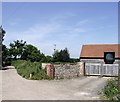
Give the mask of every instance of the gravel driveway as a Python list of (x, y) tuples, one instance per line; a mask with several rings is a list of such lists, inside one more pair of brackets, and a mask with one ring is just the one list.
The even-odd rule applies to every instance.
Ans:
[[(41, 81), (33, 80), (27, 80), (18, 75), (15, 69), (9, 69), (7, 70), (0, 70), (0, 77), (2, 73), (2, 100), (99, 100), (98, 90), (102, 90), (101, 89), (105, 84), (105, 83), (108, 78), (107, 76), (106, 78), (104, 77), (100, 78), (91, 76), (92, 77), (83, 77), (72, 79), (54, 80), (50, 81), (46, 80), (39, 80)], [(1, 94), (0, 92), (0, 96), (1, 98)], [(1, 86), (1, 82), (0, 84)]]

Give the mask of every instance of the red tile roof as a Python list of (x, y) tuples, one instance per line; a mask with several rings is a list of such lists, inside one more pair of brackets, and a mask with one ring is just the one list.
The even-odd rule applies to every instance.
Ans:
[(80, 56), (82, 59), (82, 57), (86, 57), (89, 58), (87, 57), (92, 58), (96, 58), (94, 57), (98, 58), (100, 57), (101, 58), (105, 57), (104, 56), (104, 52), (115, 52), (115, 58), (120, 58), (120, 44), (92, 44), (88, 45), (83, 45), (82, 48)]

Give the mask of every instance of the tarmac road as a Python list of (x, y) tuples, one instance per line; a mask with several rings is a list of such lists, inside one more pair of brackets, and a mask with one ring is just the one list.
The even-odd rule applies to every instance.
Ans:
[(0, 85), (2, 85), (2, 92), (0, 89), (0, 99), (2, 95), (2, 100), (99, 100), (98, 90), (99, 92), (104, 86), (108, 77), (103, 77), (101, 78), (93, 76), (89, 77), (83, 77), (71, 79), (55, 80), (50, 80), (52, 81), (46, 80), (27, 80), (18, 75), (15, 69), (9, 69), (5, 70), (0, 70), (0, 77), (2, 73), (2, 82), (0, 82)]

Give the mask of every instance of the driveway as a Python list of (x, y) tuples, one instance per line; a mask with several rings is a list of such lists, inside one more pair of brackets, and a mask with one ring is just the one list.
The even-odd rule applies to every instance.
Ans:
[[(0, 76), (2, 73), (2, 100), (99, 100), (99, 98), (98, 91), (102, 89), (101, 88), (105, 87), (104, 86), (108, 77), (101, 77), (103, 78), (96, 77), (90, 76), (92, 77), (83, 77), (72, 79), (54, 80), (49, 81), (47, 80), (39, 80), (41, 81), (33, 80), (27, 80), (18, 75), (15, 69), (8, 69), (6, 70), (0, 70)], [(1, 92), (0, 95), (1, 97)]]

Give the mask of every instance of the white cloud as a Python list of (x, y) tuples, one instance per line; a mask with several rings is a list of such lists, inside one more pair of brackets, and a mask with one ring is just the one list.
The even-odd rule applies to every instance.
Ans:
[(83, 26), (85, 24), (89, 23), (91, 21), (87, 19), (83, 19), (85, 20), (77, 21), (79, 22), (75, 25), (78, 26)]
[(10, 26), (14, 26), (18, 23), (14, 22), (10, 22), (10, 24), (9, 22)]
[[(70, 17), (74, 17), (76, 15), (72, 14), (65, 14), (67, 15), (62, 15), (51, 18), (50, 19), (49, 17), (50, 21), (43, 24), (36, 24), (26, 30), (22, 32), (11, 32), (7, 31), (7, 32), (12, 35), (7, 35), (5, 39), (5, 43), (9, 43), (14, 41), (15, 40), (23, 40), (28, 42), (26, 43), (32, 44), (42, 51), (40, 52), (42, 52), (47, 55), (52, 55), (52, 54), (54, 50), (54, 44), (56, 44), (58, 50), (63, 49), (66, 47), (67, 47), (70, 52), (72, 57), (79, 57), (79, 52), (77, 48), (73, 50), (74, 49), (70, 47), (75, 45), (71, 45), (72, 42), (68, 42), (76, 39), (74, 38), (80, 35), (80, 33), (86, 32), (86, 28), (81, 25), (86, 25), (84, 24), (88, 23), (88, 20), (82, 20), (75, 25), (71, 26), (69, 26), (63, 23)], [(14, 23), (13, 24), (14, 26)], [(79, 49), (79, 46), (78, 47)]]
[(66, 20), (71, 17), (75, 17), (76, 15), (72, 13), (67, 13), (63, 14), (58, 14), (55, 16), (49, 19), (52, 21), (57, 21), (57, 22)]
[(8, 30), (9, 34), (12, 34), (10, 35), (9, 35), (7, 39), (9, 40), (13, 39), (11, 40), (19, 39), (23, 39), (29, 41), (34, 41), (44, 39), (44, 37), (45, 37), (49, 34), (51, 34), (57, 30), (58, 30), (59, 23), (58, 26), (54, 24), (47, 24), (43, 25), (37, 24), (35, 25), (34, 26), (29, 28), (28, 30), (21, 32), (9, 32)]

